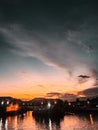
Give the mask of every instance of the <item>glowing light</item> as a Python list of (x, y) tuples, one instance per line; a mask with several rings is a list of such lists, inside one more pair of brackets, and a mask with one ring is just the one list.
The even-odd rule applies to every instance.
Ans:
[(57, 101), (54, 101), (54, 104), (57, 104)]
[(88, 106), (90, 103), (90, 101), (87, 101)]
[(4, 103), (4, 101), (2, 101), (1, 104), (2, 106)]
[(19, 109), (19, 104), (14, 104), (16, 105), (10, 104), (11, 105), (7, 106), (6, 111), (9, 112), (14, 111), (18, 111)]
[(69, 102), (68, 105), (71, 106), (71, 102)]
[(52, 130), (52, 123), (50, 118), (49, 121), (49, 130)]
[(51, 107), (51, 103), (49, 101), (47, 106), (48, 106), (49, 109)]
[(91, 124), (94, 124), (93, 118), (91, 113), (90, 115), (90, 120)]
[(43, 101), (42, 100), (41, 105), (43, 105)]
[(7, 106), (9, 103), (9, 101), (7, 101)]

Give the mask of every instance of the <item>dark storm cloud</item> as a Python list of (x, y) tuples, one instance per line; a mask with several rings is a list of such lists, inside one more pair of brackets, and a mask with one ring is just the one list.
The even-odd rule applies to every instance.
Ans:
[[(97, 37), (98, 31), (98, 10), (97, 6), (98, 2), (95, 0), (96, 1), (90, 0), (82, 0), (59, 2), (61, 1), (41, 1), (39, 0), (35, 1), (29, 0), (29, 2), (26, 1), (28, 0), (12, 0), (14, 1), (1, 0), (0, 3), (0, 32), (4, 38), (3, 39), (1, 44), (5, 51), (5, 46), (7, 46), (7, 50), (8, 50), (13, 53), (13, 52), (19, 55), (24, 56), (30, 56), (35, 57), (45, 62), (46, 64), (56, 66), (63, 68), (64, 68), (70, 73), (78, 68), (83, 68), (85, 67), (92, 72), (93, 69), (97, 69), (98, 61), (97, 62), (98, 45), (97, 43), (98, 39), (98, 35)], [(90, 53), (91, 55), (88, 54)]]
[(85, 95), (87, 97), (91, 97), (98, 96), (98, 87), (94, 87), (96, 88), (90, 88), (85, 90), (78, 93), (80, 95)]

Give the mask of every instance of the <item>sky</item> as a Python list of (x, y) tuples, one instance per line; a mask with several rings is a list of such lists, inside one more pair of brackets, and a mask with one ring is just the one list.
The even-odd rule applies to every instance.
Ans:
[(67, 0), (63, 1), (57, 0), (28, 0), (0, 0), (0, 96), (11, 96), (16, 98), (20, 98), (25, 100), (34, 98), (38, 97), (55, 98), (60, 98), (66, 100), (70, 100), (74, 99), (78, 97), (89, 97), (98, 96), (98, 62), (97, 58), (98, 54), (98, 1), (96, 0)]

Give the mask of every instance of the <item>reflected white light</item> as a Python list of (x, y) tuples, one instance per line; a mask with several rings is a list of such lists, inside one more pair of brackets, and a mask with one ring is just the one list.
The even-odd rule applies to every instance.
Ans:
[(0, 121), (0, 130), (2, 129), (2, 118)]
[(49, 130), (52, 130), (52, 123), (50, 118), (49, 121)]
[(5, 130), (8, 130), (8, 123), (6, 119), (5, 126)]
[(5, 124), (1, 118), (0, 123), (0, 130), (4, 130), (2, 129), (7, 130), (8, 130), (8, 123), (6, 119)]

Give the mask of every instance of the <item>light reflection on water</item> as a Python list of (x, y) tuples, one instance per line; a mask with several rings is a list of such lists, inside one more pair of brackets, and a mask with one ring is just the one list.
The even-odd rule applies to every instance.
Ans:
[(89, 114), (82, 116), (84, 115), (67, 115), (61, 118), (56, 117), (54, 118), (44, 118), (36, 117), (32, 116), (32, 112), (27, 112), (27, 113), (22, 115), (12, 116), (0, 118), (0, 130), (98, 130), (98, 115), (95, 115)]

